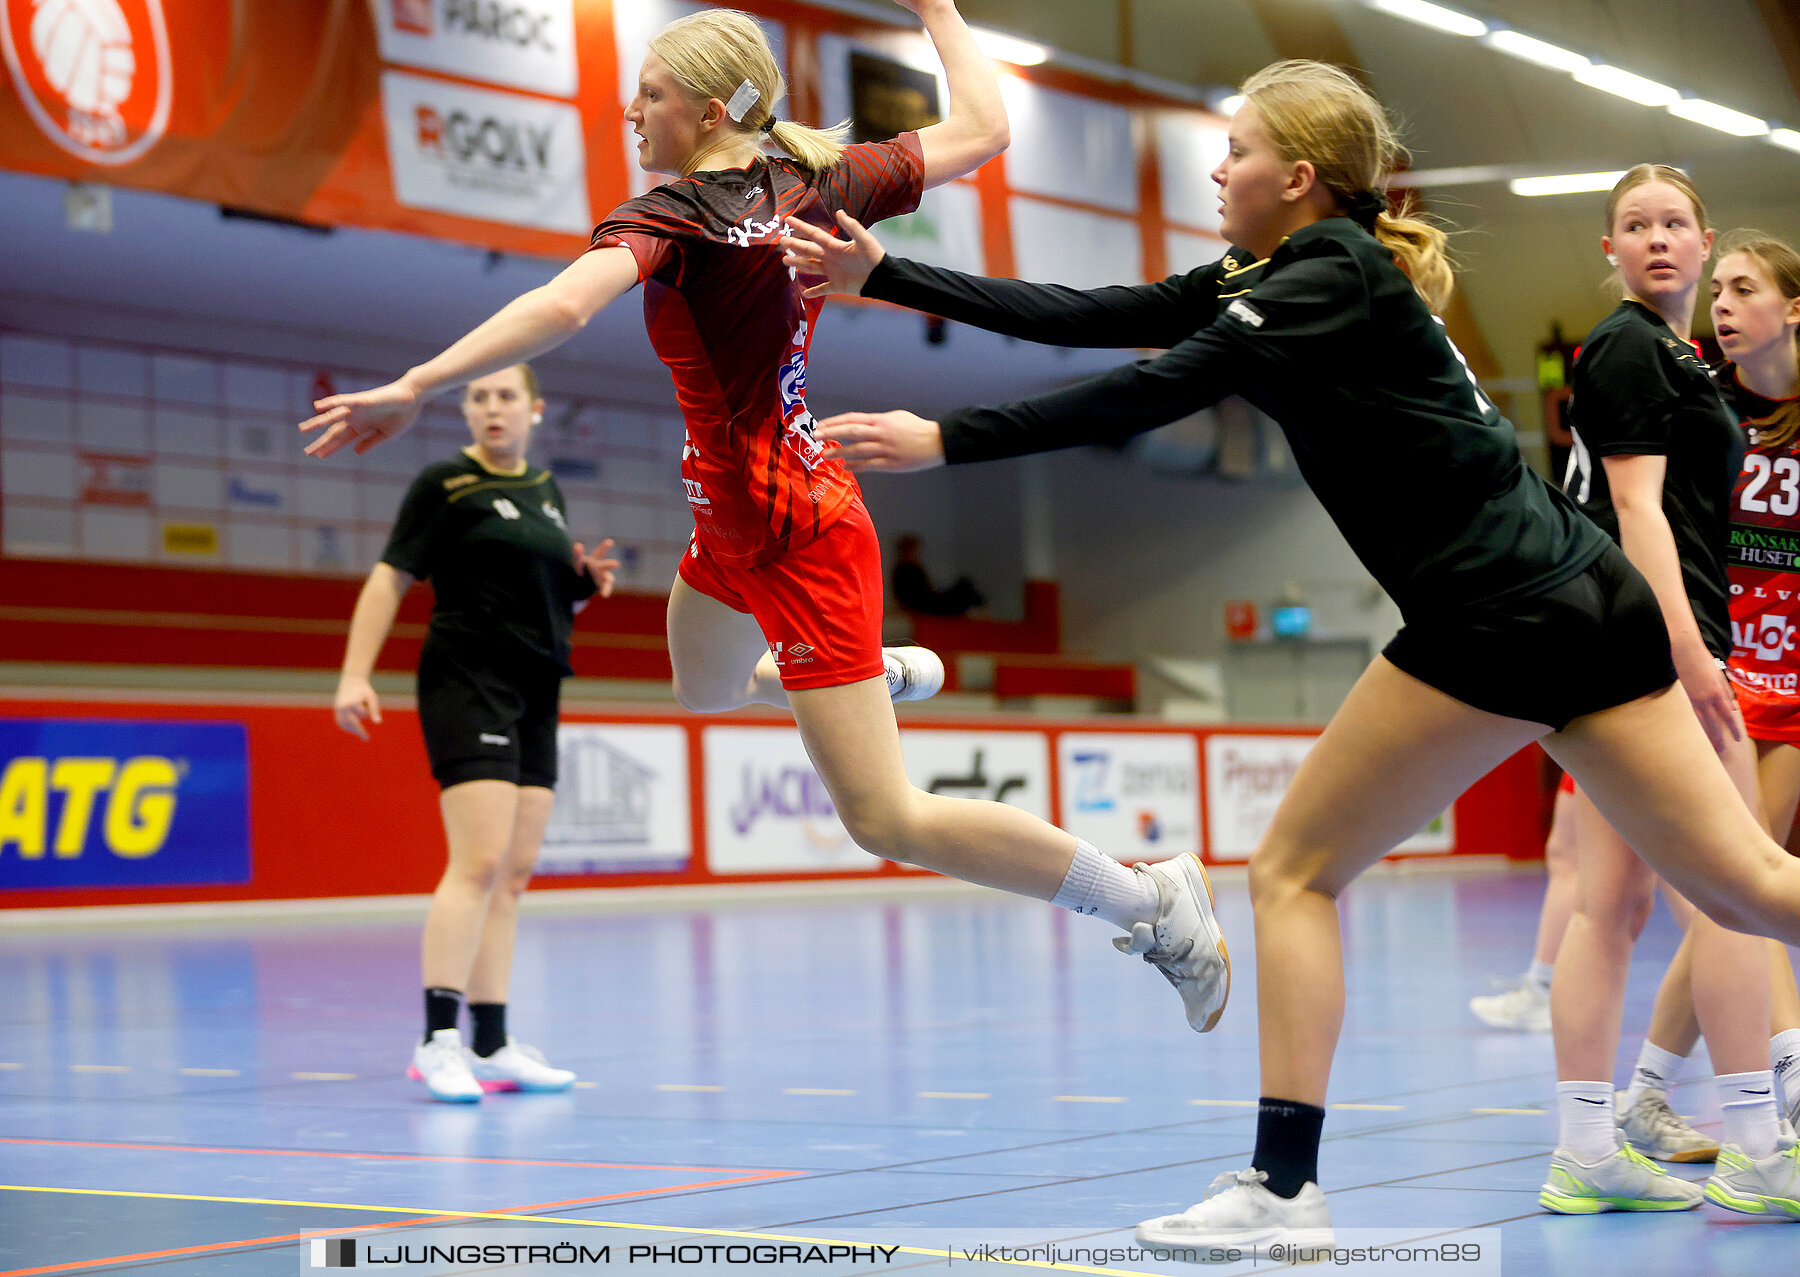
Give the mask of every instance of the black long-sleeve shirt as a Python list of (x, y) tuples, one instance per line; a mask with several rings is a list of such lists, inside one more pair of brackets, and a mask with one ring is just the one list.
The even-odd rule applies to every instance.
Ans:
[(1332, 217), (1295, 232), (1266, 260), (1234, 247), (1218, 262), (1155, 284), (1083, 290), (966, 275), (886, 256), (862, 293), (1042, 344), (1090, 347), (1168, 347), (1166, 352), (1022, 401), (953, 411), (940, 420), (946, 461), (958, 464), (1093, 443), (1116, 443), (1238, 394), (1281, 424), (1301, 472), (1361, 561), (1409, 618), (1543, 592), (1578, 574), (1604, 552), (1608, 539), (1570, 501), (1522, 462), (1511, 426), (1480, 391), (1470, 370), (1387, 250), (1350, 220)]

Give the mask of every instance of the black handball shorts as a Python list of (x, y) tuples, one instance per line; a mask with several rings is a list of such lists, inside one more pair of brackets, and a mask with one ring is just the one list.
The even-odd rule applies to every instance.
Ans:
[(500, 780), (523, 786), (554, 787), (557, 775), (557, 727), (562, 671), (529, 654), (506, 655), (482, 651), (428, 633), (417, 672), (417, 707), (432, 774), (442, 788), (478, 779)]
[(1580, 716), (1628, 702), (1667, 687), (1677, 681), (1666, 626), (1652, 588), (1615, 544), (1581, 574), (1542, 593), (1407, 623), (1382, 652), (1398, 668), (1464, 703), (1495, 714), (1547, 724), (1558, 731)]

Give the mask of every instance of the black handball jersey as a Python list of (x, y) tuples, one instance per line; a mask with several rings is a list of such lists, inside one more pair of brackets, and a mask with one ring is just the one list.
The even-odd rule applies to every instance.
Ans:
[(800, 296), (813, 279), (796, 277), (783, 263), (779, 241), (789, 220), (799, 220), (834, 232), (839, 208), (866, 224), (916, 209), (923, 187), (922, 151), (915, 132), (888, 142), (850, 146), (838, 163), (816, 173), (781, 157), (759, 157), (746, 168), (703, 172), (656, 188), (619, 206), (594, 230), (593, 247), (623, 244), (637, 257), (649, 337), (672, 376), (687, 428), (681, 474), (702, 545), (723, 564), (753, 567), (815, 538), (859, 491), (848, 471), (819, 445), (805, 400), (807, 351), (822, 301)]
[(1674, 334), (1654, 311), (1627, 299), (1593, 329), (1580, 348), (1573, 369), (1569, 421), (1575, 436), (1565, 487), (1605, 532), (1617, 540), (1620, 529), (1603, 463), (1604, 457), (1654, 455), (1666, 457), (1662, 504), (1679, 556), (1685, 589), (1706, 646), (1723, 661), (1732, 649), (1728, 576), (1731, 495), (1744, 458), (1744, 434), (1708, 368), (1690, 343)]
[(955, 464), (1092, 443), (1118, 442), (1238, 394), (1280, 423), (1301, 472), (1361, 561), (1410, 620), (1544, 591), (1582, 572), (1607, 549), (1605, 535), (1523, 462), (1511, 426), (1478, 389), (1473, 375), (1387, 249), (1348, 219), (1331, 217), (1295, 232), (1265, 261), (1233, 247), (1221, 261), (1155, 284), (1088, 291), (969, 276), (886, 257), (870, 278), (863, 293), (1037, 342), (1088, 347), (1169, 347), (1167, 352), (1028, 400), (952, 412), (940, 420), (946, 461)]
[(574, 603), (594, 594), (594, 581), (573, 568), (573, 542), (566, 528), (562, 495), (549, 471), (529, 468), (517, 477), (493, 473), (465, 453), (424, 468), (406, 492), (380, 560), (417, 579), (431, 581), (435, 598), (430, 627), (432, 635), (463, 647), (490, 650), (502, 656), (521, 647), (569, 671)]

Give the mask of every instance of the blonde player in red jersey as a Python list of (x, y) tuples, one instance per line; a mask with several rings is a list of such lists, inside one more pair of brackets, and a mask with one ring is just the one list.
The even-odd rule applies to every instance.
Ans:
[[(1732, 499), (1729, 571), (1733, 644), (1727, 666), (1750, 738), (1756, 743), (1760, 787), (1774, 837), (1789, 840), (1800, 795), (1800, 253), (1778, 238), (1740, 229), (1722, 236), (1711, 281), (1711, 316), (1719, 343), (1729, 362), (1718, 371), (1721, 388), (1748, 433), (1748, 451)], [(1787, 1123), (1800, 1123), (1800, 999), (1785, 949), (1773, 944), (1771, 1057)]]
[[(673, 22), (652, 39), (627, 116), (639, 138), (639, 166), (678, 178), (616, 208), (596, 229), (590, 250), (548, 284), (520, 297), (441, 354), (385, 387), (319, 400), (303, 431), (323, 430), (306, 451), (323, 457), (350, 443), (360, 452), (410, 426), (426, 396), (557, 347), (605, 306), (642, 282), (648, 333), (672, 375), (687, 429), (681, 475), (697, 525), (670, 596), (667, 626), (676, 698), (689, 710), (714, 713), (753, 703), (789, 708), (849, 835), (872, 853), (1098, 916), (1128, 932), (1114, 944), (1156, 966), (1181, 995), (1190, 1026), (1210, 1030), (1229, 996), (1229, 962), (1202, 867), (1192, 854), (1133, 870), (1018, 808), (922, 793), (906, 779), (892, 701), (927, 697), (942, 684), (942, 664), (920, 648), (883, 653), (879, 630), (883, 593), (878, 544), (854, 478), (816, 440), (804, 397), (807, 351), (821, 304), (782, 261), (782, 233), (796, 222), (831, 228), (839, 211), (868, 222), (914, 210), (923, 190), (968, 174), (1004, 149), (1010, 136), (997, 80), (951, 0), (899, 0), (922, 19), (944, 65), (951, 106), (943, 121), (884, 143), (843, 146), (841, 130), (811, 129), (774, 116), (785, 85), (756, 21), (731, 10), (707, 10)], [(788, 157), (764, 155), (765, 137)]]

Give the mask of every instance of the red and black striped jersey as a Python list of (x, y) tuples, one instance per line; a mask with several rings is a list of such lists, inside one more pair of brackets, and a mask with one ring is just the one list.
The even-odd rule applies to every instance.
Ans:
[(839, 208), (866, 224), (916, 209), (923, 189), (922, 153), (916, 132), (888, 142), (850, 146), (837, 164), (816, 173), (784, 157), (760, 157), (746, 168), (696, 173), (621, 204), (594, 230), (592, 247), (623, 245), (637, 258), (649, 337), (672, 376), (687, 429), (681, 473), (701, 543), (722, 563), (753, 567), (820, 535), (858, 492), (855, 481), (840, 463), (823, 452), (805, 401), (807, 351), (821, 302), (801, 297), (809, 280), (795, 278), (783, 263), (779, 240), (788, 221), (799, 220), (835, 231)]

